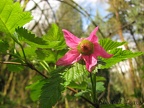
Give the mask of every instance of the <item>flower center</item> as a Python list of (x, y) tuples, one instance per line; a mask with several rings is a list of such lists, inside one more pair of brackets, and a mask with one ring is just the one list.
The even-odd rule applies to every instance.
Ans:
[(84, 55), (89, 55), (93, 53), (94, 49), (94, 44), (88, 40), (82, 40), (78, 46), (77, 48), (80, 53)]

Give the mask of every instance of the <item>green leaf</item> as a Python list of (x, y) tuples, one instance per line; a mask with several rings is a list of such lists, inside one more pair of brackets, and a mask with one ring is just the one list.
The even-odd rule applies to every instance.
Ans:
[(85, 89), (87, 90), (83, 90), (75, 94), (76, 97), (78, 97), (82, 96), (86, 94), (88, 94), (92, 91), (89, 89)]
[(139, 56), (143, 54), (142, 52), (134, 52), (127, 50), (122, 50), (122, 48), (117, 48), (110, 51), (110, 53), (113, 54), (113, 55), (114, 56), (108, 59), (103, 59), (103, 61), (107, 64), (105, 65), (100, 66), (101, 69), (108, 68), (109, 68), (119, 62), (125, 60), (129, 58), (131, 58)]
[(89, 73), (85, 68), (85, 65), (79, 64), (80, 63), (76, 63), (72, 65), (74, 66), (68, 69), (66, 69), (68, 70), (64, 72), (63, 75), (66, 81), (66, 82), (70, 83), (71, 81), (75, 81), (79, 82), (79, 83), (84, 81), (87, 80), (87, 77)]
[(41, 90), (42, 90), (41, 93), (39, 100), (40, 98), (40, 108), (52, 108), (52, 106), (56, 104), (56, 102), (60, 99), (61, 95), (61, 93), (64, 89), (63, 84), (62, 86), (63, 80), (63, 79), (60, 74), (67, 68), (69, 67), (58, 67), (58, 68), (50, 72), (51, 77), (47, 79), (43, 80), (45, 81), (45, 83)]
[(70, 67), (71, 66), (61, 66), (51, 71), (50, 73), (56, 73), (63, 74), (61, 73), (65, 72), (66, 69)]
[[(41, 78), (39, 79), (39, 77), (36, 77), (36, 79), (37, 81), (34, 83), (26, 87), (26, 89), (30, 89), (30, 96), (33, 101), (36, 101), (40, 99), (41, 104), (43, 104), (43, 101), (46, 102), (47, 104), (44, 104), (44, 105), (46, 105), (46, 106), (41, 105), (42, 106), (42, 108), (47, 108), (46, 106), (47, 106), (47, 104), (49, 104), (49, 102), (54, 101), (51, 99), (51, 96), (53, 95), (53, 96), (57, 95), (60, 92), (59, 89), (57, 89), (58, 86), (62, 86), (60, 83), (61, 83), (62, 80), (60, 76), (59, 73), (63, 72), (67, 67), (60, 67), (56, 69), (51, 72), (50, 72), (52, 77), (50, 79), (42, 79)], [(53, 90), (52, 90), (54, 94), (51, 94), (51, 91), (50, 90), (53, 88)], [(52, 105), (52, 103), (50, 103), (50, 105)], [(55, 103), (57, 100), (55, 100)], [(49, 88), (46, 87), (48, 86)], [(45, 94), (45, 92), (47, 93)], [(38, 78), (38, 81), (37, 78)], [(50, 107), (47, 107), (50, 108)], [(57, 82), (55, 83), (55, 82)], [(53, 87), (51, 88), (51, 87)], [(55, 94), (55, 93), (57, 93)], [(53, 103), (54, 104), (54, 102)], [(48, 106), (50, 106), (48, 105)], [(35, 78), (34, 78), (35, 79)], [(54, 83), (54, 84), (53, 84)], [(49, 89), (50, 88), (50, 89)], [(49, 96), (50, 96), (50, 97)], [(49, 101), (50, 100), (50, 101)], [(42, 101), (42, 102), (41, 101)]]
[(7, 41), (0, 40), (0, 53), (3, 52), (1, 53), (6, 53), (7, 49), (8, 51), (9, 46)]
[(61, 83), (63, 82), (63, 80), (58, 72), (55, 73), (55, 72), (51, 74), (51, 78), (47, 79), (45, 79), (45, 83), (46, 82), (42, 88), (42, 90), (40, 98), (40, 108), (52, 108), (60, 98), (61, 97), (61, 93), (64, 89), (64, 88)]
[(96, 76), (96, 81), (98, 82), (102, 81), (106, 81), (106, 79), (104, 77)]
[[(23, 70), (24, 68), (24, 66), (15, 64), (7, 64), (7, 69), (12, 72), (19, 72)], [(16, 62), (21, 63), (20, 59), (14, 59), (16, 60), (11, 60), (11, 62)]]
[(122, 48), (117, 48), (115, 49), (110, 51), (110, 54), (111, 52), (114, 56), (113, 57), (121, 58), (122, 59), (131, 58), (139, 56), (143, 54), (143, 52), (133, 52), (129, 50), (122, 50)]
[(87, 83), (86, 82), (78, 83), (77, 83), (73, 81), (74, 82), (72, 82), (68, 85), (69, 87), (82, 90), (82, 89), (86, 89), (87, 85)]
[(19, 72), (23, 70), (25, 68), (23, 66), (19, 65), (11, 64), (7, 64), (7, 67), (9, 71), (14, 72)]
[(44, 40), (43, 39), (38, 37), (33, 34), (32, 34), (27, 30), (26, 29), (21, 27), (22, 28), (17, 28), (16, 31), (18, 35), (19, 40), (23, 41), (27, 43), (31, 46), (34, 47), (43, 48), (47, 48), (48, 47), (48, 43)]
[(41, 89), (45, 83), (45, 81), (43, 80), (39, 80), (34, 83), (26, 87), (26, 89), (30, 89), (30, 97), (33, 101), (37, 101), (39, 98), (41, 94)]
[(49, 45), (49, 48), (54, 48), (52, 49), (60, 50), (66, 48), (66, 46), (64, 38), (62, 31), (63, 30), (60, 30), (58, 26), (56, 24), (52, 24), (51, 27), (48, 32), (43, 38), (47, 41), (48, 41)]
[[(28, 46), (24, 48), (24, 51), (27, 58), (29, 58), (29, 60), (36, 60), (37, 54), (36, 56), (35, 50), (36, 52), (36, 48), (34, 47)], [(21, 57), (23, 57), (23, 53), (22, 50), (18, 50), (20, 51), (18, 52)]]
[(18, 2), (14, 3), (13, 4), (12, 0), (0, 0), (0, 31), (10, 35), (11, 34), (13, 34), (15, 30), (15, 28), (19, 27), (17, 26), (22, 26), (28, 22), (32, 19), (30, 13), (31, 12), (23, 12), (23, 9), (21, 8), (19, 3)]
[(44, 61), (55, 63), (56, 61), (56, 57), (57, 57), (55, 52), (51, 50), (45, 49), (38, 49), (36, 50), (37, 58), (40, 60), (46, 60)]
[(104, 83), (102, 82), (97, 82), (96, 85), (96, 91), (101, 92), (103, 92), (105, 90)]
[(127, 42), (116, 42), (111, 40), (107, 38), (108, 39), (103, 39), (99, 40), (100, 45), (106, 50), (106, 51), (111, 50), (125, 44)]

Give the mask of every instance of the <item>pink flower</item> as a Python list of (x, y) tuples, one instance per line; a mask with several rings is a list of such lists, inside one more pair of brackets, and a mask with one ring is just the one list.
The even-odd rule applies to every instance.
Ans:
[(99, 55), (100, 56), (104, 58), (109, 58), (113, 56), (112, 54), (108, 54), (102, 47), (102, 46), (99, 45), (97, 35), (96, 37), (96, 33), (98, 29), (98, 27), (96, 27), (91, 33), (89, 37), (85, 38), (82, 38), (80, 39), (68, 31), (64, 29), (63, 31), (67, 46), (71, 47), (70, 48), (70, 50), (61, 58), (56, 62), (56, 65), (64, 65), (62, 66), (70, 65), (76, 62), (77, 62), (82, 59), (85, 61), (86, 65), (86, 69), (90, 72), (94, 69), (92, 68), (95, 67), (97, 63), (97, 59)]

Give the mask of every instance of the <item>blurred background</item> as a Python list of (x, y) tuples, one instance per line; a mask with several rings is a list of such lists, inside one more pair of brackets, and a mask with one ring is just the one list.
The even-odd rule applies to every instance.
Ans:
[[(14, 2), (20, 2), (21, 6), (22, 6), (24, 11), (28, 11), (32, 12), (33, 20), (24, 26), (35, 34), (40, 37), (46, 34), (49, 29), (54, 22), (62, 29), (66, 29), (70, 31), (74, 34), (79, 37), (85, 37), (89, 36), (90, 32), (97, 26), (99, 27), (99, 32), (97, 32), (97, 36), (101, 39), (105, 38), (109, 38), (115, 41), (127, 41), (126, 45), (121, 48), (134, 51), (144, 51), (144, 0), (14, 0)], [(108, 70), (100, 70), (98, 74), (105, 77), (108, 80), (105, 83), (106, 90), (101, 94), (100, 98), (108, 103), (117, 102), (135, 102), (144, 103), (144, 55), (131, 59), (119, 63), (112, 67)], [(0, 108), (38, 108), (38, 102), (33, 102), (30, 97), (30, 91), (24, 88), (29, 84), (35, 73), (28, 69), (25, 69), (21, 72), (10, 72), (5, 65), (0, 65)], [(75, 99), (72, 96), (66, 97), (53, 108), (88, 108), (88, 105), (84, 101), (79, 99)], [(71, 96), (72, 93), (69, 90), (68, 92)]]

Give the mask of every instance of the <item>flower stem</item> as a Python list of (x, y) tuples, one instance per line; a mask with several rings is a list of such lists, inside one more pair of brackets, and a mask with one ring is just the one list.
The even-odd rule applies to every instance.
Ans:
[(96, 86), (96, 73), (90, 73), (90, 77), (92, 86), (92, 93), (93, 103), (95, 104), (95, 108), (99, 108), (98, 99), (97, 99)]

